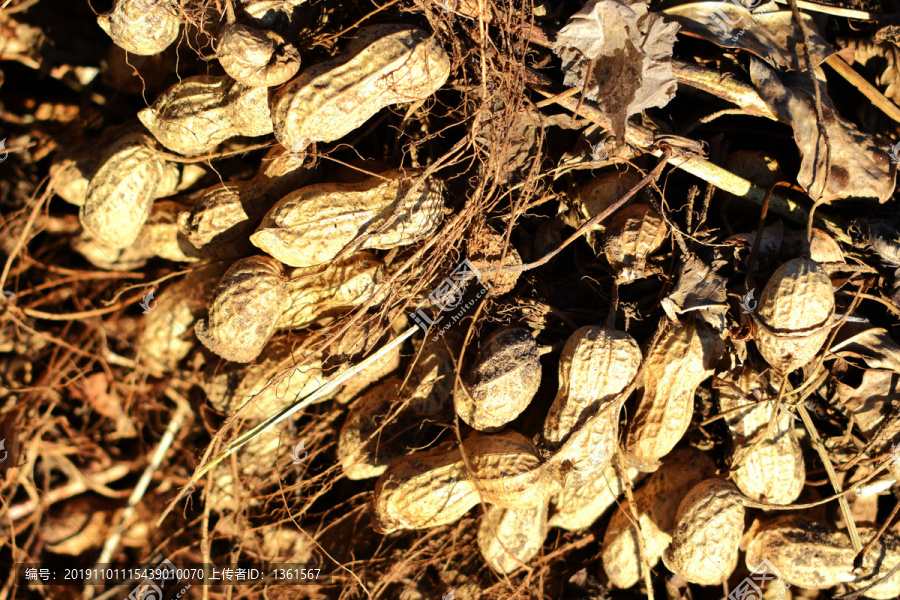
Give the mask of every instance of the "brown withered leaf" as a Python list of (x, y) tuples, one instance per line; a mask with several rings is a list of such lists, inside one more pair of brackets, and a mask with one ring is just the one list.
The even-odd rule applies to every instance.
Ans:
[(846, 360), (853, 359), (860, 359), (871, 369), (883, 369), (900, 373), (900, 347), (890, 336), (887, 330), (880, 328), (870, 328), (837, 343), (831, 347), (830, 352)]
[(717, 258), (712, 260), (709, 264), (696, 255), (690, 254), (682, 264), (678, 281), (673, 291), (661, 303), (664, 310), (673, 321), (678, 321), (677, 315), (696, 310), (699, 317), (719, 331), (723, 331), (725, 326), (725, 314), (728, 308), (727, 303), (726, 280), (717, 271), (726, 265), (727, 261)]
[[(717, 0), (683, 4), (660, 11), (681, 25), (683, 32), (702, 38), (722, 47), (739, 48), (748, 51), (782, 70), (799, 71), (804, 65), (802, 51), (798, 50), (803, 39), (793, 20), (791, 11), (783, 9), (773, 2), (762, 4), (758, 1), (745, 3), (751, 8), (758, 5), (752, 13), (737, 1), (723, 2)], [(803, 20), (809, 34), (812, 62), (817, 66), (836, 51), (819, 34), (811, 16), (804, 14)]]
[(884, 370), (869, 370), (864, 372), (862, 381), (856, 388), (839, 381), (835, 382), (836, 390), (841, 403), (845, 407), (853, 414), (862, 432), (868, 434), (874, 431), (878, 426), (892, 411), (892, 404), (896, 401), (900, 401), (900, 376), (896, 372)]
[(581, 10), (574, 14), (560, 32), (554, 45), (554, 51), (562, 60), (566, 86), (582, 88), (586, 77), (590, 78), (586, 90), (586, 97), (596, 101), (612, 121), (612, 130), (618, 139), (624, 139), (626, 119), (650, 107), (663, 107), (674, 97), (677, 85), (671, 66), (672, 51), (679, 26), (673, 22), (668, 22), (656, 13), (648, 13), (646, 4), (639, 0), (590, 0)]
[[(826, 93), (821, 96), (825, 128), (828, 135), (827, 144), (818, 127), (813, 90), (806, 74), (784, 75), (782, 80), (776, 72), (762, 61), (751, 56), (750, 74), (758, 93), (780, 121), (790, 124), (801, 156), (801, 165), (797, 180), (813, 200), (827, 202), (845, 199), (876, 199), (883, 204), (893, 194), (895, 179), (886, 151), (879, 146), (871, 135), (862, 132), (838, 113)], [(824, 93), (825, 80), (820, 68), (816, 71)]]

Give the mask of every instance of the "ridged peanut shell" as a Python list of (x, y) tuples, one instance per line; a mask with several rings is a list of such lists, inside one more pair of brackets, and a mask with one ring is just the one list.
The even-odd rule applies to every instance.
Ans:
[(541, 368), (536, 341), (527, 330), (520, 328), (505, 328), (496, 331), (487, 338), (476, 356), (475, 362), (464, 382), (464, 386), (456, 389), (454, 395), (454, 404), (459, 417), (470, 426), (481, 431), (497, 431), (517, 417), (528, 406), (538, 389), (541, 377)]
[(163, 200), (154, 203), (146, 223), (135, 244), (140, 246), (148, 254), (176, 262), (195, 262), (207, 257), (191, 243), (180, 231), (177, 224), (177, 218), (186, 206), (175, 201)]
[(110, 12), (98, 16), (97, 21), (100, 26), (118, 46), (131, 53), (141, 55), (153, 55), (161, 52), (177, 39), (181, 23), (174, 0), (117, 0)]
[(79, 212), (80, 221), (86, 232), (94, 239), (111, 248), (125, 248), (134, 243), (151, 212), (153, 201), (174, 192), (178, 184), (179, 171), (176, 166), (165, 161), (157, 151), (151, 138), (141, 134), (130, 134), (121, 138), (110, 147), (102, 163), (92, 178), (88, 187), (86, 199)]
[(575, 331), (566, 342), (559, 360), (559, 389), (544, 423), (543, 436), (548, 448), (555, 449), (562, 444), (578, 425), (586, 419), (592, 409), (597, 409), (618, 394), (632, 382), (637, 373), (642, 358), (640, 349), (636, 341), (625, 332), (597, 326), (586, 326)]
[(187, 156), (193, 156), (208, 153), (225, 140), (237, 136), (260, 136), (272, 133), (272, 124), (267, 102), (267, 87), (252, 88), (245, 86), (226, 76), (201, 75), (186, 78), (165, 91), (151, 106), (138, 112), (138, 118), (162, 145), (171, 150)]
[(285, 147), (296, 152), (303, 151), (313, 142), (337, 140), (356, 129), (383, 108), (392, 104), (412, 102), (425, 99), (442, 86), (449, 75), (450, 65), (449, 58), (435, 38), (417, 28), (405, 25), (377, 25), (363, 29), (340, 56), (311, 67), (280, 88), (272, 95), (270, 103), (276, 138)]
[(289, 301), (279, 317), (276, 327), (280, 329), (297, 329), (302, 328), (314, 322), (323, 315), (339, 313), (360, 305), (374, 297), (379, 291), (379, 299), (383, 299), (388, 290), (379, 288), (384, 276), (384, 264), (371, 252), (356, 252), (327, 265), (295, 269), (290, 272), (289, 285)]
[[(550, 517), (548, 525), (571, 531), (588, 528), (609, 509), (624, 492), (625, 486), (614, 465), (610, 465), (599, 478), (587, 482), (583, 485), (561, 490), (551, 498), (551, 503), (555, 508), (554, 514)], [(626, 475), (632, 483), (637, 483), (643, 477), (643, 473), (634, 468), (626, 468)]]
[(392, 463), (376, 484), (373, 503), (375, 516), (374, 528), (381, 533), (388, 533), (402, 529), (423, 529), (455, 522), (479, 502), (479, 497), (471, 483), (465, 476), (464, 465), (459, 448), (453, 448), (448, 442), (430, 451), (416, 453), (402, 458)]
[(481, 493), (483, 501), (492, 504), (506, 508), (519, 509), (529, 508), (541, 503), (548, 494), (551, 485), (533, 443), (520, 433), (510, 430), (497, 434), (474, 434), (463, 442), (472, 469), (469, 476), (475, 489)]
[(737, 565), (740, 541), (744, 531), (744, 509), (738, 489), (730, 482), (719, 479), (707, 479), (694, 486), (681, 501), (676, 518), (676, 524), (671, 543), (663, 554), (663, 562), (669, 570), (690, 582), (702, 585), (716, 585), (727, 579)]
[[(343, 474), (349, 479), (358, 480), (377, 477), (383, 474), (390, 464), (406, 454), (405, 449), (401, 442), (394, 437), (401, 432), (397, 419), (385, 425), (386, 418), (399, 401), (399, 391), (402, 381), (398, 379), (390, 379), (373, 387), (354, 403), (341, 429), (338, 439), (337, 455), (342, 467)], [(384, 425), (380, 433), (375, 432)]]
[(824, 270), (818, 263), (807, 258), (796, 258), (780, 266), (770, 278), (761, 294), (754, 320), (754, 336), (758, 350), (770, 365), (779, 373), (786, 374), (806, 365), (814, 358), (826, 340), (831, 330), (828, 326), (831, 322), (835, 306), (834, 292), (831, 282)]
[[(780, 572), (784, 581), (798, 587), (815, 590), (827, 589), (845, 582), (855, 589), (864, 587), (883, 577), (900, 562), (900, 539), (890, 531), (886, 532), (865, 556), (862, 569), (854, 574), (854, 559), (857, 554), (847, 533), (823, 524), (812, 522), (800, 516), (791, 515), (777, 518), (763, 526), (750, 542), (746, 552), (746, 565), (752, 569), (767, 559)], [(900, 597), (900, 571), (861, 595), (878, 600), (891, 600)], [(857, 527), (863, 546), (870, 542), (879, 529), (875, 525), (858, 522)]]
[(618, 434), (621, 408), (626, 398), (621, 397), (606, 400), (596, 408), (596, 412), (576, 428), (559, 448), (552, 452), (546, 462), (546, 469), (550, 476), (565, 489), (581, 486), (601, 477), (610, 464), (618, 446)]
[(627, 282), (645, 277), (647, 257), (660, 248), (668, 235), (668, 228), (659, 213), (649, 204), (636, 203), (628, 206), (616, 213), (605, 235), (604, 250), (609, 263), (618, 273), (619, 279)]
[[(727, 413), (726, 423), (731, 433), (734, 448), (732, 454), (733, 459), (745, 455), (739, 466), (732, 468), (731, 478), (744, 495), (752, 499), (773, 504), (789, 505), (798, 498), (805, 484), (806, 474), (802, 451), (794, 429), (794, 418), (785, 410), (775, 415), (775, 400), (778, 394), (777, 388), (771, 384), (768, 373), (762, 374), (746, 365), (734, 382), (744, 395), (728, 385), (717, 388), (721, 413)], [(777, 420), (770, 434), (766, 434), (773, 419)], [(772, 400), (753, 405), (752, 400)], [(766, 435), (757, 445), (758, 435)], [(731, 412), (743, 406), (749, 407)]]
[(695, 391), (702, 382), (713, 374), (714, 361), (724, 352), (724, 344), (718, 336), (701, 324), (684, 321), (666, 332), (648, 354), (642, 378), (643, 393), (639, 401), (625, 438), (625, 450), (640, 463), (650, 466), (670, 452), (681, 439), (687, 430), (693, 414)]
[(359, 249), (388, 249), (418, 242), (434, 232), (443, 217), (443, 184), (432, 178), (417, 184), (415, 176), (408, 176), (396, 169), (359, 183), (349, 184), (326, 183), (304, 187), (288, 195), (272, 206), (250, 239), (255, 246), (286, 264), (295, 267), (308, 267), (325, 263), (333, 259), (351, 242), (357, 243)]
[(255, 256), (240, 260), (228, 269), (216, 289), (206, 318), (197, 322), (195, 329), (198, 339), (208, 348), (223, 358), (236, 362), (249, 362), (258, 356), (271, 337), (278, 319), (289, 301), (289, 291), (287, 279), (279, 262), (267, 256)]
[[(685, 494), (695, 485), (715, 473), (715, 465), (706, 454), (692, 448), (683, 448), (674, 451), (666, 458), (662, 466), (648, 478), (644, 485), (635, 492), (633, 496), (648, 564), (653, 568), (672, 539), (679, 505)], [(629, 502), (625, 501), (617, 508), (608, 525), (603, 539), (602, 558), (603, 567), (611, 583), (618, 588), (628, 588), (636, 584), (641, 578), (641, 561), (636, 529), (630, 519)]]
[(275, 32), (267, 29), (260, 29), (237, 23), (225, 25), (219, 37), (218, 56), (219, 62), (227, 74), (242, 84), (251, 87), (269, 87), (282, 84), (296, 75), (300, 66), (300, 55), (296, 48)]
[(168, 368), (175, 368), (195, 345), (193, 330), (196, 319), (206, 311), (213, 292), (225, 268), (217, 264), (212, 264), (194, 269), (182, 279), (159, 291), (154, 309), (142, 318), (143, 329), (139, 335), (138, 343), (142, 356), (161, 364)]
[(547, 525), (548, 503), (544, 503), (530, 508), (514, 510), (491, 505), (479, 521), (477, 537), (478, 547), (489, 566), (498, 573), (510, 573), (525, 565), (540, 551), (547, 534)]

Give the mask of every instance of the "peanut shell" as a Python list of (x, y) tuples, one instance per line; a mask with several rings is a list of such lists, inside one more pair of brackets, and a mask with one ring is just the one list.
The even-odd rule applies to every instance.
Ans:
[(479, 521), (477, 537), (478, 546), (488, 565), (498, 573), (510, 573), (525, 565), (540, 551), (547, 534), (547, 522), (548, 504), (545, 502), (530, 508), (514, 510), (491, 505)]
[(518, 432), (508, 430), (498, 434), (474, 434), (463, 442), (472, 471), (467, 474), (475, 489), (481, 493), (484, 502), (507, 508), (518, 509), (530, 508), (543, 502), (548, 495), (550, 484), (533, 443)]
[(267, 29), (260, 29), (237, 23), (225, 24), (219, 37), (218, 60), (227, 74), (242, 84), (251, 87), (269, 87), (282, 84), (296, 75), (300, 66), (300, 55), (296, 48), (275, 32)]
[[(555, 508), (555, 513), (550, 517), (548, 525), (571, 531), (588, 528), (612, 506), (616, 503), (616, 499), (623, 494), (625, 486), (614, 465), (610, 465), (599, 478), (587, 482), (583, 485), (561, 490), (551, 498), (551, 503)], [(637, 483), (643, 477), (643, 473), (634, 468), (627, 468), (626, 475), (633, 483)]]
[(294, 152), (304, 151), (312, 142), (337, 140), (358, 128), (381, 109), (392, 104), (412, 102), (425, 99), (442, 86), (449, 75), (450, 65), (449, 58), (436, 40), (418, 28), (402, 25), (378, 25), (365, 28), (339, 57), (311, 67), (277, 90), (272, 96), (270, 103), (276, 138), (284, 146)]
[(240, 260), (228, 269), (216, 289), (206, 318), (197, 322), (195, 329), (198, 339), (208, 348), (225, 359), (237, 362), (250, 362), (259, 355), (274, 331), (278, 319), (290, 300), (288, 281), (279, 262), (267, 256), (255, 256)]
[(618, 280), (628, 282), (645, 277), (647, 257), (660, 248), (668, 235), (668, 228), (659, 213), (649, 204), (637, 203), (627, 206), (616, 213), (606, 233), (604, 247), (609, 264), (618, 272)]
[(669, 570), (690, 582), (705, 585), (717, 585), (728, 579), (737, 564), (739, 547), (744, 527), (744, 509), (738, 489), (730, 482), (719, 479), (707, 479), (694, 486), (679, 504), (675, 528), (671, 543), (662, 556), (664, 563)]
[(687, 430), (693, 414), (695, 391), (702, 382), (713, 374), (713, 363), (724, 351), (724, 345), (721, 339), (704, 325), (686, 321), (676, 325), (666, 332), (648, 354), (642, 378), (643, 394), (639, 401), (625, 439), (625, 449), (635, 460), (651, 468), (658, 460), (670, 452), (681, 439)]
[(828, 337), (835, 305), (834, 293), (831, 282), (821, 265), (808, 258), (797, 258), (784, 264), (773, 273), (762, 292), (754, 318), (754, 336), (757, 347), (764, 358), (779, 373), (786, 374), (806, 365), (814, 358)]
[(528, 406), (540, 386), (541, 368), (536, 343), (528, 331), (521, 328), (504, 328), (494, 332), (485, 341), (476, 358), (473, 367), (464, 381), (464, 388), (455, 389), (454, 404), (459, 417), (470, 426), (481, 431), (497, 431), (517, 417)]
[(443, 185), (433, 178), (417, 184), (416, 178), (398, 170), (387, 172), (357, 184), (319, 184), (305, 187), (289, 194), (272, 206), (250, 239), (255, 246), (286, 264), (295, 267), (309, 267), (329, 262), (351, 243), (359, 249), (387, 249), (414, 243), (433, 233), (442, 219)]
[(97, 21), (100, 26), (113, 40), (120, 47), (131, 53), (141, 55), (153, 55), (161, 52), (177, 39), (181, 23), (175, 0), (117, 0), (110, 12), (98, 16)]
[(153, 201), (174, 192), (178, 184), (179, 172), (176, 166), (165, 161), (158, 153), (152, 140), (148, 136), (140, 134), (130, 134), (121, 138), (109, 148), (102, 163), (92, 178), (88, 187), (86, 199), (79, 212), (80, 221), (85, 230), (93, 239), (110, 248), (126, 248), (136, 241), (151, 211)]

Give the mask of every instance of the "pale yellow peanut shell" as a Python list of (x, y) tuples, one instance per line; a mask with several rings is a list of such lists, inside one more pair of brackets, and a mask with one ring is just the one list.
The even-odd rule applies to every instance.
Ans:
[(700, 383), (712, 375), (715, 361), (724, 351), (724, 345), (721, 339), (704, 325), (684, 320), (666, 332), (648, 354), (642, 378), (643, 392), (625, 437), (625, 449), (636, 461), (649, 467), (672, 450), (688, 429), (693, 413), (695, 392)]
[(454, 404), (459, 417), (470, 426), (481, 431), (497, 431), (517, 417), (529, 405), (540, 384), (541, 369), (537, 345), (530, 333), (523, 328), (505, 328), (496, 331), (487, 338), (476, 356), (475, 362), (464, 382), (464, 387), (455, 388)]
[[(343, 474), (349, 479), (358, 480), (381, 476), (392, 462), (406, 454), (405, 448), (395, 436), (402, 430), (396, 417), (391, 422), (387, 422), (391, 409), (399, 404), (399, 392), (402, 381), (398, 379), (390, 379), (373, 387), (354, 403), (339, 433), (337, 455), (342, 467)], [(377, 431), (383, 426), (382, 432)]]
[(225, 140), (237, 136), (261, 136), (272, 132), (271, 118), (267, 103), (267, 88), (253, 88), (245, 86), (226, 76), (199, 75), (184, 79), (167, 90), (149, 107), (138, 112), (138, 118), (162, 145), (171, 150), (187, 156), (193, 156), (208, 153)]
[(153, 309), (141, 319), (143, 327), (138, 339), (141, 355), (167, 368), (175, 368), (195, 345), (193, 329), (197, 318), (206, 312), (210, 298), (225, 269), (216, 263), (191, 270), (184, 278), (165, 288), (159, 289), (155, 299), (148, 302), (147, 307)]
[(509, 509), (490, 505), (479, 521), (477, 537), (478, 547), (489, 566), (498, 573), (510, 573), (527, 564), (540, 551), (547, 534), (547, 524), (548, 504), (545, 502), (530, 508), (522, 509)]
[(97, 20), (99, 25), (112, 39), (120, 47), (131, 53), (141, 55), (153, 55), (161, 52), (177, 39), (181, 23), (175, 0), (117, 0), (110, 12), (98, 16)]
[[(752, 571), (766, 559), (779, 571), (784, 581), (798, 587), (815, 590), (827, 589), (842, 583), (850, 584), (850, 588), (862, 588), (882, 578), (900, 562), (900, 541), (894, 533), (886, 532), (865, 556), (859, 572), (854, 572), (854, 559), (856, 554), (848, 534), (826, 525), (810, 521), (799, 515), (779, 517), (764, 525), (749, 543), (746, 553), (746, 565)], [(878, 600), (892, 600), (900, 596), (900, 571), (861, 595)], [(874, 524), (856, 523), (863, 547), (870, 542), (879, 529)]]
[(543, 435), (548, 448), (557, 449), (584, 419), (618, 394), (633, 381), (641, 362), (641, 353), (637, 342), (625, 332), (594, 326), (587, 326), (576, 330), (567, 340), (559, 360), (559, 389), (544, 423)]
[(421, 30), (407, 25), (376, 25), (364, 29), (340, 56), (307, 69), (273, 94), (270, 103), (276, 138), (285, 147), (296, 152), (303, 151), (313, 142), (336, 140), (358, 128), (381, 109), (392, 104), (412, 102), (425, 99), (442, 86), (449, 75), (450, 65), (449, 58), (436, 40)]
[(468, 477), (484, 502), (507, 508), (518, 509), (529, 508), (541, 503), (548, 496), (551, 485), (533, 443), (520, 433), (510, 430), (497, 434), (474, 434), (464, 441), (465, 450), (471, 469), (468, 473)]
[(185, 205), (174, 201), (164, 200), (154, 203), (146, 223), (135, 243), (150, 255), (178, 262), (196, 262), (204, 258), (211, 258), (197, 248), (181, 233), (177, 224), (177, 216), (185, 209)]
[(479, 502), (479, 495), (465, 475), (463, 460), (459, 448), (454, 448), (452, 443), (445, 443), (432, 450), (413, 454), (399, 459), (392, 464), (376, 483), (373, 503), (375, 516), (373, 525), (378, 532), (388, 533), (402, 529), (424, 529), (454, 522)]
[(253, 87), (269, 87), (282, 84), (296, 75), (300, 66), (300, 55), (296, 48), (273, 31), (252, 27), (237, 23), (224, 25), (219, 37), (218, 57), (219, 62), (227, 74), (242, 84)]
[(807, 258), (798, 258), (781, 265), (770, 278), (762, 292), (754, 318), (754, 336), (757, 347), (764, 358), (779, 373), (786, 374), (806, 365), (814, 358), (828, 337), (835, 305), (833, 288), (830, 280), (821, 265)]
[[(721, 412), (727, 414), (726, 422), (733, 438), (733, 459), (745, 454), (746, 450), (752, 448), (737, 467), (732, 469), (731, 478), (744, 495), (755, 500), (775, 504), (789, 505), (798, 498), (805, 484), (806, 474), (802, 451), (794, 427), (794, 417), (785, 409), (775, 416), (775, 402), (779, 390), (770, 383), (769, 372), (762, 374), (750, 366), (745, 366), (733, 383), (742, 393), (728, 385), (717, 388), (718, 398)], [(767, 433), (774, 418), (776, 422), (771, 428), (771, 433), (755, 444), (757, 437)], [(770, 400), (753, 405), (754, 400)], [(742, 406), (748, 407), (731, 413)]]
[[(633, 495), (648, 565), (653, 568), (672, 539), (679, 505), (685, 494), (695, 485), (715, 473), (715, 465), (707, 455), (692, 448), (683, 448), (674, 451), (666, 457), (663, 464)], [(618, 588), (628, 588), (636, 584), (642, 577), (641, 561), (636, 529), (632, 524), (629, 504), (626, 500), (617, 508), (608, 525), (603, 539), (602, 560), (604, 569), (611, 583)]]
[(79, 219), (86, 232), (103, 245), (113, 248), (126, 248), (136, 241), (152, 209), (153, 201), (174, 192), (178, 184), (179, 170), (176, 166), (165, 161), (157, 150), (151, 138), (142, 134), (130, 134), (121, 138), (110, 147), (98, 169), (91, 178), (85, 202), (80, 208)]
[(728, 578), (737, 565), (740, 542), (744, 528), (744, 509), (738, 489), (729, 481), (718, 479), (707, 479), (694, 486), (681, 501), (676, 518), (676, 523), (671, 543), (662, 556), (664, 563), (669, 570), (690, 582), (702, 585), (718, 585)]
[[(609, 509), (624, 492), (625, 486), (614, 465), (610, 465), (599, 478), (587, 482), (583, 485), (561, 490), (551, 498), (551, 504), (556, 508), (554, 513), (550, 518), (547, 525), (572, 531), (588, 528)], [(626, 468), (626, 475), (634, 485), (643, 478), (644, 474), (634, 468)]]
[(565, 489), (581, 486), (601, 477), (610, 464), (618, 447), (619, 414), (626, 398), (620, 397), (606, 400), (591, 417), (575, 428), (560, 447), (551, 453), (546, 463), (546, 469), (550, 476)]
[(328, 265), (293, 269), (289, 275), (289, 300), (278, 319), (276, 329), (297, 329), (302, 328), (314, 322), (323, 315), (339, 313), (360, 305), (376, 296), (376, 304), (385, 298), (388, 290), (380, 285), (384, 277), (384, 264), (371, 252), (355, 252)]
[(216, 289), (206, 318), (197, 322), (195, 329), (198, 339), (208, 348), (223, 358), (236, 362), (249, 362), (258, 356), (274, 332), (277, 321), (290, 299), (287, 279), (279, 262), (267, 256), (255, 256), (240, 260), (228, 269)]
[(250, 239), (254, 245), (287, 265), (298, 267), (310, 267), (328, 262), (340, 254), (351, 243), (358, 249), (388, 249), (418, 242), (435, 231), (443, 217), (443, 184), (432, 178), (417, 183), (418, 176), (396, 170), (380, 174), (361, 183), (349, 184), (324, 183), (305, 187), (289, 194), (272, 206)]

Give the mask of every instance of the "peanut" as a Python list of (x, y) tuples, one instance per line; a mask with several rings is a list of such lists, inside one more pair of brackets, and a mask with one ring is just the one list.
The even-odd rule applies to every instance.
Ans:
[(90, 236), (105, 246), (113, 248), (124, 248), (133, 244), (150, 214), (153, 201), (172, 193), (177, 188), (179, 173), (178, 168), (162, 159), (148, 136), (140, 134), (130, 134), (121, 138), (109, 149), (97, 171), (91, 179), (84, 204), (80, 209), (79, 216), (83, 227)]
[(278, 261), (266, 256), (255, 256), (240, 260), (228, 269), (216, 289), (207, 317), (197, 322), (195, 329), (198, 339), (208, 348), (225, 359), (237, 362), (249, 362), (258, 356), (272, 335), (279, 317), (290, 301), (288, 282)]
[[(724, 386), (717, 389), (721, 412), (728, 413), (726, 420), (734, 442), (734, 457), (743, 457), (739, 465), (731, 472), (731, 477), (743, 494), (755, 500), (776, 504), (790, 504), (798, 498), (805, 484), (805, 466), (801, 449), (794, 429), (792, 416), (786, 411), (775, 415), (774, 401), (779, 391), (771, 385), (768, 374), (762, 374), (746, 365), (734, 382), (735, 388)], [(773, 400), (768, 402), (752, 405), (752, 400)], [(750, 407), (734, 412), (728, 412), (746, 405)], [(770, 433), (770, 421), (777, 420)], [(751, 449), (746, 455), (743, 449)]]
[(618, 443), (619, 410), (625, 398), (616, 398), (635, 379), (641, 360), (641, 353), (636, 341), (626, 333), (606, 328), (589, 326), (578, 329), (567, 341), (559, 360), (559, 390), (544, 423), (543, 436), (548, 448), (553, 452), (548, 462), (548, 468), (556, 480), (566, 488), (578, 486), (600, 477), (609, 465)]
[[(787, 583), (803, 588), (817, 590), (826, 589), (844, 583), (854, 588), (862, 588), (883, 577), (900, 562), (900, 538), (889, 532), (885, 532), (865, 556), (860, 571), (854, 571), (855, 552), (847, 533), (822, 524), (815, 523), (799, 516), (791, 515), (776, 518), (764, 525), (749, 543), (746, 554), (746, 565), (751, 569), (762, 563), (763, 559), (770, 561)], [(896, 599), (900, 594), (900, 571), (862, 594), (866, 597), (881, 600)], [(857, 528), (864, 547), (876, 534), (879, 528), (871, 524), (857, 523)]]
[(179, 361), (187, 355), (195, 343), (192, 333), (193, 326), (196, 320), (207, 308), (209, 299), (224, 270), (221, 266), (214, 264), (194, 269), (183, 279), (160, 291), (155, 309), (143, 318), (144, 327), (139, 336), (139, 346), (143, 355), (169, 369), (176, 367)]
[(401, 457), (406, 453), (402, 444), (394, 438), (399, 434), (402, 428), (398, 419), (386, 425), (380, 434), (375, 434), (397, 401), (401, 382), (399, 379), (389, 379), (366, 392), (353, 406), (339, 434), (337, 454), (345, 476), (352, 480), (357, 480), (380, 476), (393, 461)]
[(117, 0), (110, 12), (98, 16), (97, 21), (100, 26), (113, 40), (119, 46), (129, 52), (140, 55), (152, 55), (161, 52), (177, 39), (181, 23), (175, 0)]
[(683, 499), (678, 509), (675, 528), (671, 543), (662, 556), (664, 563), (669, 570), (690, 582), (705, 585), (715, 585), (726, 581), (737, 565), (739, 546), (744, 526), (744, 510), (740, 494), (732, 483), (718, 479), (707, 479), (694, 486)]
[(541, 368), (536, 343), (527, 330), (519, 328), (505, 328), (494, 332), (487, 338), (475, 359), (475, 363), (462, 387), (455, 390), (454, 399), (455, 408), (460, 418), (475, 429), (483, 431), (496, 431), (513, 420), (528, 406), (538, 389), (541, 377)]
[[(556, 510), (547, 524), (551, 527), (557, 527), (571, 531), (588, 528), (610, 508), (624, 491), (625, 486), (614, 465), (609, 465), (602, 476), (579, 486), (561, 490), (550, 499)], [(643, 477), (643, 473), (634, 468), (627, 468), (626, 475), (632, 483), (637, 483)]]
[(284, 146), (294, 152), (304, 151), (312, 142), (336, 140), (356, 129), (383, 108), (392, 104), (424, 100), (443, 85), (449, 75), (450, 65), (449, 58), (437, 42), (419, 29), (403, 25), (377, 25), (363, 29), (343, 55), (310, 68), (272, 94), (270, 105), (276, 138)]
[(179, 229), (196, 248), (203, 250), (205, 255), (228, 257), (239, 256), (253, 248), (248, 239), (254, 228), (275, 199), (281, 198), (288, 191), (305, 183), (309, 176), (309, 170), (302, 168), (305, 156), (296, 157), (289, 154), (282, 148), (278, 147), (267, 152), (255, 177), (251, 180), (217, 185), (200, 192), (196, 197), (191, 210), (180, 213), (178, 217)]
[(296, 48), (275, 32), (267, 29), (259, 29), (238, 23), (227, 23), (219, 34), (218, 60), (227, 74), (242, 84), (251, 87), (269, 87), (282, 84), (296, 75), (300, 66), (300, 55)]
[(276, 329), (297, 329), (309, 325), (324, 315), (345, 311), (366, 302), (377, 294), (379, 299), (383, 299), (388, 291), (381, 288), (380, 284), (384, 277), (384, 264), (370, 252), (356, 252), (344, 258), (336, 260), (324, 268), (320, 267), (297, 268), (291, 271), (288, 286), (288, 302), (277, 320)]
[[(653, 568), (672, 539), (679, 505), (685, 493), (698, 483), (715, 474), (715, 465), (706, 454), (691, 448), (674, 450), (666, 459), (664, 463), (633, 496), (648, 566)], [(641, 561), (636, 528), (630, 520), (630, 504), (626, 502), (619, 506), (611, 519), (604, 536), (602, 555), (603, 567), (612, 584), (620, 588), (628, 588), (636, 584), (642, 576)]]
[(271, 208), (250, 240), (257, 247), (288, 265), (296, 267), (307, 267), (327, 263), (353, 244), (358, 249), (388, 249), (418, 242), (434, 232), (442, 219), (443, 185), (433, 178), (419, 183), (412, 176), (395, 169), (357, 184), (320, 184), (304, 187), (284, 197)]
[(184, 79), (167, 90), (151, 106), (138, 112), (138, 117), (143, 124), (164, 147), (187, 156), (191, 156), (208, 153), (225, 140), (237, 136), (259, 136), (272, 133), (272, 125), (267, 103), (267, 87), (248, 88), (225, 76), (211, 76), (201, 75)]
[(150, 215), (135, 244), (149, 255), (179, 262), (195, 262), (207, 257), (189, 242), (185, 236), (180, 232), (176, 222), (178, 214), (186, 207), (182, 204), (172, 201), (160, 201), (153, 204)]
[(388, 533), (402, 529), (421, 529), (452, 523), (461, 517), (479, 502), (479, 496), (472, 484), (465, 476), (465, 468), (459, 448), (455, 448), (448, 442), (429, 451), (416, 453), (399, 459), (393, 463), (377, 482), (374, 497), (374, 528), (381, 533)]
[(510, 573), (525, 565), (540, 551), (547, 534), (547, 522), (548, 504), (545, 502), (530, 508), (514, 510), (491, 505), (479, 521), (477, 539), (478, 546), (488, 565), (498, 573)]
[(518, 432), (509, 430), (498, 434), (474, 434), (464, 441), (465, 450), (472, 470), (468, 474), (473, 486), (481, 495), (484, 502), (511, 509), (525, 509), (540, 504), (548, 495), (551, 485), (533, 443)]
[(694, 394), (699, 384), (712, 375), (714, 362), (724, 351), (724, 345), (721, 339), (701, 323), (684, 322), (673, 327), (664, 334), (648, 355), (642, 378), (643, 394), (639, 401), (632, 421), (629, 426), (625, 441), (626, 451), (641, 464), (651, 465), (670, 452), (681, 439), (690, 424), (694, 406)]
[(764, 358), (778, 372), (785, 375), (809, 363), (821, 348), (828, 336), (835, 306), (834, 293), (830, 279), (819, 264), (808, 258), (798, 258), (787, 262), (777, 269), (770, 278), (761, 295), (756, 313), (750, 313), (754, 323), (754, 336), (757, 347)]

